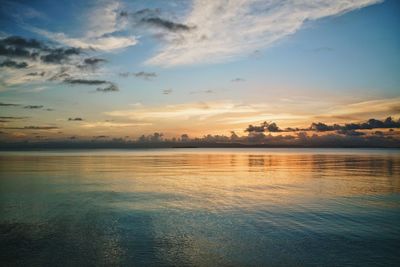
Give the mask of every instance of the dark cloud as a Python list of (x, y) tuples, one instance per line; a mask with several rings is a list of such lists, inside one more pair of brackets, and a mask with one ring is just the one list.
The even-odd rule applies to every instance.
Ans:
[(265, 121), (264, 122), (259, 125), (261, 126), (257, 126), (249, 125), (245, 130), (245, 132), (254, 133), (273, 132), (279, 132), (283, 131), (275, 124), (277, 123), (269, 123)]
[(23, 107), (26, 109), (42, 109), (43, 107), (43, 105), (28, 105)]
[(18, 62), (11, 60), (6, 60), (1, 63), (0, 62), (0, 67), (5, 67), (19, 69), (27, 68), (28, 66), (29, 65), (25, 62)]
[(69, 79), (65, 79), (64, 82), (69, 84), (76, 85), (96, 85), (109, 84), (110, 82), (103, 80), (93, 80), (79, 79), (67, 78)]
[(45, 72), (43, 71), (41, 72), (36, 72), (28, 73), (27, 76), (42, 76), (42, 78), (45, 74)]
[(311, 127), (310, 125), (310, 130), (321, 131), (326, 131), (339, 130), (339, 128), (340, 126), (336, 124), (330, 126), (324, 123), (319, 122), (317, 123), (312, 123)]
[(0, 106), (6, 106), (15, 107), (20, 106), (20, 104), (6, 103), (4, 103), (0, 102)]
[(119, 91), (119, 90), (118, 86), (112, 83), (108, 83), (110, 84), (106, 87), (102, 88), (97, 88), (96, 91), (99, 92), (115, 92)]
[(126, 77), (133, 76), (139, 78), (145, 79), (146, 80), (150, 80), (157, 77), (157, 74), (154, 72), (147, 72), (141, 71), (139, 72), (132, 72), (134, 73), (127, 72), (119, 73), (119, 76), (126, 78)]
[(64, 64), (69, 61), (71, 56), (79, 55), (82, 53), (81, 49), (73, 47), (56, 47), (47, 45), (41, 41), (33, 39), (27, 39), (17, 36), (14, 36), (0, 39), (0, 55), (10, 58), (16, 58), (37, 59), (39, 58), (42, 62), (50, 64)]
[(172, 93), (174, 91), (171, 89), (165, 89), (162, 91), (164, 95), (168, 95)]
[(157, 74), (154, 72), (146, 72), (143, 71), (135, 73), (132, 74), (136, 77), (147, 79), (149, 79), (157, 77)]
[(188, 31), (195, 28), (184, 24), (172, 22), (172, 21), (160, 18), (161, 17), (151, 17), (149, 18), (143, 18), (141, 21), (150, 25), (161, 28), (166, 30), (175, 32), (178, 31)]
[(78, 68), (84, 69), (88, 69), (93, 71), (98, 68), (100, 64), (105, 63), (108, 61), (106, 60), (101, 58), (91, 57), (92, 58), (88, 58), (84, 59), (82, 64), (78, 65)]
[(8, 122), (17, 120), (21, 120), (29, 118), (30, 117), (23, 117), (7, 116), (0, 116), (0, 122)]
[(34, 59), (38, 56), (40, 51), (44, 51), (49, 49), (43, 42), (33, 39), (27, 39), (17, 36), (11, 36), (1, 39), (0, 40), (0, 55), (2, 56), (20, 58), (27, 58)]
[(350, 136), (362, 136), (366, 134), (364, 132), (360, 132), (355, 130), (347, 130), (341, 129), (343, 130), (338, 130), (337, 133), (340, 134)]
[(59, 129), (59, 127), (53, 126), (27, 126), (23, 127), (23, 129), (34, 130), (50, 130)]
[(69, 60), (71, 56), (78, 55), (82, 54), (81, 53), (81, 49), (77, 48), (58, 48), (54, 49), (51, 49), (48, 54), (44, 55), (40, 57), (43, 62), (46, 63), (58, 64), (62, 64)]
[(99, 135), (97, 136), (93, 136), (94, 139), (100, 139), (109, 138), (109, 136), (103, 135)]
[(23, 48), (30, 48), (43, 49), (47, 47), (41, 42), (37, 40), (33, 39), (27, 39), (17, 36), (10, 36), (0, 40), (0, 45), (13, 46)]
[(87, 58), (84, 60), (84, 64), (91, 65), (98, 65), (96, 64), (107, 62), (107, 60), (100, 58)]
[(243, 82), (246, 80), (242, 78), (234, 78), (236, 79), (232, 79), (231, 82)]
[(370, 119), (366, 122), (362, 123), (350, 123), (343, 125), (334, 124), (332, 125), (328, 125), (320, 122), (316, 123), (312, 123), (311, 127), (310, 125), (310, 130), (321, 131), (331, 131), (335, 130), (338, 131), (361, 130), (381, 128), (400, 128), (400, 120), (395, 121), (391, 118), (393, 117), (389, 117), (384, 120)]
[(76, 118), (69, 118), (68, 121), (83, 121), (83, 119), (79, 117), (74, 117)]
[(3, 45), (0, 42), (0, 56), (10, 57), (15, 58), (35, 58), (37, 55), (37, 53), (31, 53), (29, 50), (21, 48), (7, 47)]
[(53, 126), (25, 126), (23, 127), (3, 127), (3, 129), (7, 129), (20, 130), (50, 130), (59, 129), (59, 127)]
[(106, 85), (106, 87), (96, 89), (97, 92), (115, 92), (119, 91), (119, 89), (117, 85), (109, 81), (103, 80), (91, 80), (81, 79), (77, 79), (67, 78), (69, 79), (65, 79), (64, 82), (73, 85), (87, 85), (91, 86), (98, 85)]
[(150, 9), (146, 8), (148, 9), (144, 9), (131, 13), (124, 11), (120, 12), (120, 16), (123, 18), (129, 18), (133, 22), (134, 26), (146, 26), (160, 29), (173, 32), (185, 31), (189, 31), (194, 29), (197, 27), (187, 25), (180, 23), (174, 22), (168, 19), (162, 18), (160, 9)]
[(63, 80), (65, 82), (67, 80), (72, 79), (69, 73), (68, 74), (69, 68), (65, 67), (62, 67), (58, 72), (48, 79), (50, 81), (54, 81)]

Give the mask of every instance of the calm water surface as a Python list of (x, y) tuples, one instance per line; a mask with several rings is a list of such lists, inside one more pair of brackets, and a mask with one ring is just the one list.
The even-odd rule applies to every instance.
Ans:
[(172, 149), (168, 150), (108, 151), (0, 152), (0, 266), (7, 266), (400, 266), (400, 150), (290, 149)]

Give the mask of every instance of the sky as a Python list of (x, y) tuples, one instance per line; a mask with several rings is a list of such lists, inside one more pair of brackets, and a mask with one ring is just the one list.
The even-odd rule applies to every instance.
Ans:
[(384, 119), (389, 116), (398, 119), (400, 115), (400, 3), (395, 0), (223, 0), (119, 1), (45, 0), (15, 1), (0, 0), (0, 141), (31, 140), (38, 138), (90, 138), (101, 136), (136, 138), (144, 134), (159, 132), (170, 138), (186, 133), (193, 137), (209, 134), (228, 134), (233, 131), (242, 136), (249, 124), (258, 125), (264, 121), (277, 123), (281, 128), (294, 127), (307, 128), (314, 122), (333, 124), (359, 123), (371, 118)]

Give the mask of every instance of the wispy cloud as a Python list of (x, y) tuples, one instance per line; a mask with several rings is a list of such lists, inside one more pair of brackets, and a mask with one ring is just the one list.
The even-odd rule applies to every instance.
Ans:
[(171, 89), (165, 89), (162, 91), (164, 95), (167, 95), (172, 94), (173, 90)]
[(145, 80), (152, 80), (152, 79), (157, 77), (157, 74), (154, 72), (149, 72), (141, 71), (139, 72), (125, 72), (119, 73), (119, 76), (124, 77), (135, 76), (133, 77), (141, 78)]
[(41, 29), (30, 27), (30, 30), (36, 33), (46, 37), (52, 40), (65, 45), (69, 46), (78, 47), (84, 49), (93, 49), (105, 51), (111, 51), (128, 47), (137, 44), (137, 39), (133, 36), (109, 36), (87, 37), (70, 37), (64, 33), (56, 33), (48, 31)]
[(111, 122), (106, 122), (98, 121), (100, 122), (95, 122), (85, 123), (81, 125), (81, 127), (86, 128), (118, 128), (125, 127), (144, 126), (151, 125), (151, 123), (144, 123), (146, 122), (140, 123), (129, 123)]
[(122, 35), (117, 33), (124, 29), (126, 25), (122, 19), (121, 21), (119, 15), (122, 5), (119, 1), (112, 1), (105, 4), (96, 6), (87, 16), (88, 20), (87, 19), (86, 31), (83, 36), (77, 37), (71, 37), (62, 32), (53, 32), (30, 26), (25, 27), (33, 32), (34, 32), (59, 43), (69, 46), (82, 48), (83, 49), (93, 49), (105, 51), (112, 51), (128, 47), (137, 44), (137, 39), (135, 36), (126, 34)]
[(217, 1), (213, 0), (195, 0), (191, 12), (187, 16), (183, 24), (196, 26), (193, 30), (176, 33), (172, 33), (168, 43), (163, 47), (159, 53), (146, 62), (149, 64), (167, 66), (220, 62), (229, 60), (249, 54), (253, 51), (267, 47), (287, 36), (296, 32), (302, 27), (305, 21), (315, 20), (330, 16), (338, 15), (376, 3), (383, 2), (379, 0), (338, 0), (334, 1), (328, 0), (311, 1), (305, 0), (288, 1), (274, 0), (269, 1), (257, 0), (246, 1), (238, 0)]

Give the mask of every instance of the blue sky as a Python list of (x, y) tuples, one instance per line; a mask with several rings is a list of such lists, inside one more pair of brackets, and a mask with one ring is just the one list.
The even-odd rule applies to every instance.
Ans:
[[(30, 117), (1, 123), (8, 138), (23, 136), (29, 138), (30, 133), (16, 129), (27, 126), (54, 127), (45, 134), (67, 136), (74, 135), (91, 136), (105, 134), (117, 137), (123, 135), (138, 136), (143, 133), (162, 131), (169, 137), (185, 132), (195, 136), (210, 133), (225, 134), (232, 130), (240, 132), (248, 125), (266, 121), (275, 121), (284, 127), (305, 126), (317, 120), (335, 123), (364, 120), (372, 117), (399, 116), (400, 54), (400, 5), (397, 1), (359, 0), (350, 1), (306, 0), (281, 2), (276, 0), (164, 1), (3, 1), (0, 9), (1, 37), (3, 41), (13, 36), (26, 39), (34, 38), (52, 49), (78, 48), (80, 52), (66, 56), (59, 62), (46, 62), (35, 59), (0, 55), (1, 62), (27, 63), (27, 67), (21, 68), (5, 64), (0, 70), (0, 102), (19, 106), (1, 106), (2, 116)], [(90, 65), (85, 63), (87, 58), (100, 60)], [(30, 105), (44, 106), (40, 108), (23, 108)], [(67, 120), (76, 117), (83, 118), (77, 122)], [(44, 49), (39, 52), (45, 55), (52, 52)], [(86, 81), (103, 81), (94, 85)]]

